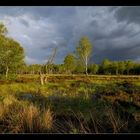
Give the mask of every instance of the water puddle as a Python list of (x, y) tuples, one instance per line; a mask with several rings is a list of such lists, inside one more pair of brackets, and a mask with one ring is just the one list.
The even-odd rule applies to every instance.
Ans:
[(25, 94), (22, 93), (19, 97), (20, 99), (25, 100), (30, 100), (34, 98), (34, 95), (30, 93), (23, 93)]

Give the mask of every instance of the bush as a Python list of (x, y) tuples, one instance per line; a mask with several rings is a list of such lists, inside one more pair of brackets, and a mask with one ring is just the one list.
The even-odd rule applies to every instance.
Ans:
[(15, 74), (10, 74), (9, 73), (8, 78), (7, 80), (14, 81), (17, 79), (17, 75)]

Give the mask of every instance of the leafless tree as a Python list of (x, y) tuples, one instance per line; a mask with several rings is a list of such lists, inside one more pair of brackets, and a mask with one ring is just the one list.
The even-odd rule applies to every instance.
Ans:
[(40, 81), (41, 85), (43, 85), (47, 83), (48, 79), (48, 75), (46, 74), (48, 74), (50, 70), (48, 68), (49, 65), (52, 64), (54, 59), (56, 55), (57, 49), (57, 47), (55, 47), (52, 52), (52, 53), (49, 57), (46, 63), (43, 65), (41, 69), (43, 68), (44, 70), (44, 68), (49, 70), (47, 70), (47, 73), (45, 70), (45, 73), (43, 69), (43, 72), (42, 70), (40, 70)]

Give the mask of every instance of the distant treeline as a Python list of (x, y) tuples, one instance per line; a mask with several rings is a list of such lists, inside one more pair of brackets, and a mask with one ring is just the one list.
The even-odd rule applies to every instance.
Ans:
[[(97, 74), (114, 75), (136, 75), (140, 74), (140, 63), (137, 63), (130, 60), (124, 61), (111, 61), (107, 59), (106, 59), (100, 64), (89, 64), (88, 67), (88, 74)], [(68, 65), (64, 60), (64, 63), (62, 64), (50, 64), (46, 66), (47, 65), (36, 64), (28, 65), (24, 65), (16, 70), (11, 71), (12, 73), (21, 74), (39, 74), (40, 71), (44, 72), (42, 73), (59, 74), (85, 74), (85, 70), (83, 65), (79, 63), (78, 62), (76, 66), (74, 63), (73, 67), (70, 67), (70, 62)], [(2, 74), (2, 70), (1, 68), (1, 72)], [(68, 66), (69, 64), (69, 68)]]

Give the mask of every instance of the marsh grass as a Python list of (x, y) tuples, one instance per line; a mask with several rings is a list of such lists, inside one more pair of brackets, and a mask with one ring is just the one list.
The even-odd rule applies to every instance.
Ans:
[[(88, 76), (88, 78), (84, 76), (56, 75), (50, 75), (49, 84), (42, 86), (37, 83), (37, 76), (22, 76), (17, 78), (17, 82), (0, 84), (0, 132), (5, 133), (70, 133), (74, 134), (79, 133), (116, 133), (136, 131), (140, 131), (140, 129), (136, 127), (139, 121), (139, 106), (140, 108), (139, 100), (140, 102), (139, 95), (140, 91), (139, 80), (137, 77), (132, 77), (100, 76)], [(132, 80), (131, 82), (128, 82), (127, 79)], [(130, 125), (133, 121), (133, 127)], [(137, 82), (133, 81), (137, 79)]]
[(1, 121), (5, 112), (5, 107), (3, 103), (0, 103), (0, 119)]
[(1, 104), (0, 107), (0, 121), (3, 127), (3, 131), (6, 133), (46, 133), (50, 131), (53, 125), (53, 113), (49, 108), (44, 110), (43, 112), (37, 107), (33, 105), (28, 105), (24, 106), (20, 104), (16, 103), (14, 103), (8, 107)]

